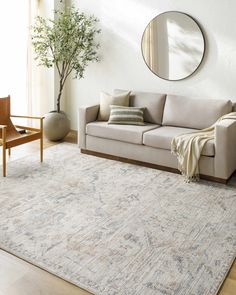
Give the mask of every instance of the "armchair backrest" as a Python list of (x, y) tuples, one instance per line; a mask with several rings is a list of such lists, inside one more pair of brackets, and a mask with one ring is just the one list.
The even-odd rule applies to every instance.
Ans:
[[(6, 125), (7, 127), (7, 133), (10, 134), (18, 133), (13, 124), (10, 117), (10, 96), (8, 96), (6, 97), (0, 98), (0, 125)], [(0, 138), (2, 137), (2, 133), (0, 128)]]

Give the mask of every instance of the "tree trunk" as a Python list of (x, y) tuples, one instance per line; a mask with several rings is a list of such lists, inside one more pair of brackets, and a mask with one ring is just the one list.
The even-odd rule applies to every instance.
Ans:
[(63, 89), (64, 83), (63, 85), (63, 80), (61, 77), (60, 81), (60, 85), (59, 92), (57, 100), (57, 111), (59, 114), (60, 110), (60, 102)]

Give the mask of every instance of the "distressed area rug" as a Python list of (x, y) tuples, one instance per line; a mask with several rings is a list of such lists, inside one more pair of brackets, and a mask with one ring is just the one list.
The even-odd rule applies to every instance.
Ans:
[(16, 160), (8, 165), (8, 178), (0, 178), (0, 247), (25, 259), (63, 278), (96, 294), (111, 295), (215, 295), (226, 275), (234, 259), (236, 251), (236, 189), (234, 184), (227, 186), (204, 181), (186, 184), (179, 175), (80, 154), (78, 146), (70, 144), (60, 144), (45, 150), (45, 162), (40, 165), (37, 154)]

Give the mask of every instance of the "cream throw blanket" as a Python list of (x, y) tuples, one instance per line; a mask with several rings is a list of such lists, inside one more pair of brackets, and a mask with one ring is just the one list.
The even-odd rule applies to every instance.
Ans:
[(171, 143), (171, 152), (177, 156), (179, 169), (185, 177), (187, 182), (199, 179), (199, 165), (198, 165), (202, 150), (207, 142), (215, 139), (215, 127), (217, 123), (224, 119), (231, 119), (236, 120), (236, 112), (232, 112), (223, 116), (219, 119), (211, 126), (207, 128), (190, 133), (179, 135), (174, 138)]

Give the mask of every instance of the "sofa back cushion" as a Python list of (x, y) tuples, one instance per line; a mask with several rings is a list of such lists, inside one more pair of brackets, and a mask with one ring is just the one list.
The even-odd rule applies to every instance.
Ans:
[(235, 112), (236, 112), (236, 102), (233, 102), (232, 105), (232, 111)]
[[(130, 95), (130, 106), (133, 107), (145, 107), (144, 114), (144, 121), (147, 122), (157, 124), (161, 124), (162, 122), (163, 113), (165, 102), (166, 96), (167, 95), (163, 94), (144, 92), (132, 91)], [(127, 90), (115, 89), (114, 92), (116, 94), (123, 92), (127, 92)]]
[(208, 127), (215, 123), (221, 116), (228, 113), (232, 111), (232, 102), (229, 100), (207, 99), (196, 99), (175, 95), (167, 95), (164, 111), (162, 124), (168, 126), (184, 127), (198, 129), (203, 129)]

